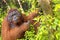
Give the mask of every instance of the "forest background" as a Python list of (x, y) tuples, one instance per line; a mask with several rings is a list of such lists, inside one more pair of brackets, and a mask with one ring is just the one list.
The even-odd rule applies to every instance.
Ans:
[[(4, 18), (7, 14), (7, 12), (8, 12), (10, 8), (14, 8), (18, 9), (21, 13), (23, 13), (27, 15), (31, 12), (32, 12), (37, 9), (39, 10), (38, 14), (40, 14), (35, 18), (33, 19), (35, 20), (37, 20), (35, 21), (40, 22), (40, 26), (39, 26), (37, 34), (33, 34), (35, 33), (33, 26), (34, 25), (30, 25), (30, 29), (27, 31), (26, 31), (24, 36), (26, 37), (23, 38), (19, 40), (60, 40), (60, 0), (0, 0), (0, 35), (1, 33), (2, 22)], [(3, 40), (1, 38), (1, 34), (0, 36), (0, 40)]]

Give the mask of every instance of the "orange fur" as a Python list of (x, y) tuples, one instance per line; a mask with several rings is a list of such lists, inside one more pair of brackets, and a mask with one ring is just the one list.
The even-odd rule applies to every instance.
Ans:
[[(29, 28), (29, 23), (32, 23), (32, 24), (36, 21), (31, 20), (37, 15), (37, 11), (36, 14), (34, 11), (33, 13), (27, 16), (25, 16), (22, 14), (23, 19), (24, 17), (24, 21), (19, 27), (18, 25), (13, 28), (12, 27), (11, 29), (9, 24), (11, 24), (7, 21), (7, 17), (3, 20), (2, 25), (2, 40), (17, 40), (17, 38), (20, 38), (24, 36), (25, 30), (26, 32)], [(26, 21), (27, 21), (27, 22), (26, 23)], [(29, 21), (30, 21), (31, 22), (29, 22)]]

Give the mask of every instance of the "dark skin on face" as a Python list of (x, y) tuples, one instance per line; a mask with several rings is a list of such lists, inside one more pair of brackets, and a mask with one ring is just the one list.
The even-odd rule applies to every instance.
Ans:
[(19, 24), (19, 25), (23, 23), (23, 19), (21, 18), (23, 18), (21, 14), (22, 13), (19, 13), (17, 9), (13, 9), (11, 13), (9, 10), (8, 14), (8, 18), (7, 19), (10, 23), (15, 25)]
[[(19, 15), (19, 16), (17, 15), (19, 13), (16, 9), (12, 9), (8, 12), (8, 15), (5, 17), (5, 19), (3, 20), (3, 22), (2, 22), (2, 40), (17, 40), (17, 38), (22, 38), (24, 35), (25, 32), (29, 29), (29, 25), (30, 23), (34, 24), (35, 21), (34, 20), (32, 20), (35, 17), (36, 17), (38, 12), (37, 10), (28, 15), (27, 17), (25, 14), (21, 14), (21, 15)], [(9, 18), (12, 15), (11, 13), (15, 11), (17, 11), (17, 12), (13, 13), (14, 15), (12, 16), (12, 19), (11, 18)], [(12, 24), (15, 24), (13, 25), (15, 27), (11, 28), (11, 25), (10, 24), (12, 23)], [(8, 20), (8, 18), (10, 19)], [(15, 13), (17, 13), (15, 14)], [(15, 19), (15, 18), (17, 18)], [(10, 13), (10, 14), (9, 14)], [(10, 14), (11, 14), (11, 15)], [(17, 16), (16, 16), (17, 15)], [(9, 16), (9, 17), (8, 16)], [(17, 21), (16, 21), (17, 20)], [(18, 24), (19, 24), (19, 25)], [(35, 26), (35, 25), (34, 25)], [(37, 25), (36, 25), (37, 26)], [(39, 25), (38, 26), (39, 26)]]

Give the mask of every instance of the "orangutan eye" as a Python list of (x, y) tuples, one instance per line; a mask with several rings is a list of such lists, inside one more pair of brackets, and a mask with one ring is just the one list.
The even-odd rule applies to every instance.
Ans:
[(10, 22), (12, 21), (12, 17), (10, 16), (8, 16), (9, 23)]
[(15, 14), (13, 17), (13, 21), (17, 21), (18, 19), (18, 18)]

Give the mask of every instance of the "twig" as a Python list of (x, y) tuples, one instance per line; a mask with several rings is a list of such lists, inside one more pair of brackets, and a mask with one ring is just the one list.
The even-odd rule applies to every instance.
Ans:
[(20, 0), (17, 0), (21, 9), (22, 13), (24, 13), (24, 11), (21, 4)]
[(3, 0), (4, 4), (5, 2), (8, 7), (9, 10), (10, 8), (10, 7), (6, 1), (7, 0)]

